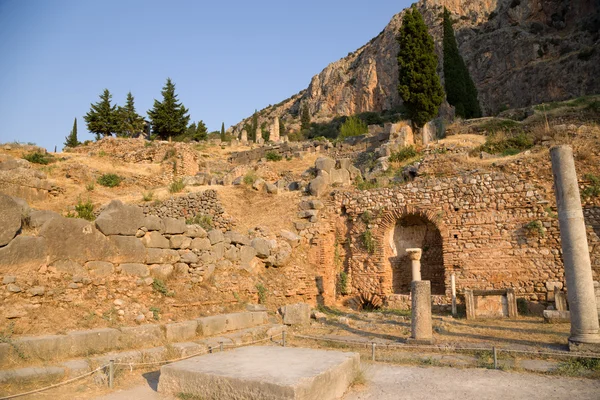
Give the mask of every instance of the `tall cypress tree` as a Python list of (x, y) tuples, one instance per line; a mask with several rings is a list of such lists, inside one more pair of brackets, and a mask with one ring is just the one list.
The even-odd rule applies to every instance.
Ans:
[(188, 109), (184, 107), (182, 103), (177, 101), (177, 96), (175, 93), (175, 84), (167, 77), (167, 81), (161, 93), (163, 97), (162, 103), (155, 99), (153, 108), (147, 112), (152, 122), (152, 132), (162, 139), (167, 139), (171, 136), (176, 136), (185, 133), (187, 129), (189, 120)]
[(103, 136), (111, 136), (116, 132), (118, 128), (117, 124), (118, 120), (117, 105), (111, 105), (112, 96), (107, 88), (103, 92), (100, 96), (100, 100), (97, 104), (92, 104), (89, 112), (84, 117), (89, 131), (95, 134), (97, 141)]
[(75, 118), (74, 121), (73, 127), (70, 133), (66, 138), (65, 136), (65, 141), (64, 143), (65, 147), (69, 147), (73, 148), (78, 146), (81, 143), (78, 141), (77, 134), (77, 118)]
[(280, 136), (287, 136), (287, 131), (284, 123), (281, 117), (278, 117), (279, 121), (279, 124)]
[(311, 119), (310, 114), (308, 107), (309, 106), (305, 104), (302, 108), (301, 113), (301, 129), (302, 131), (309, 130), (310, 128)]
[(444, 94), (439, 78), (436, 72), (437, 62), (437, 57), (435, 53), (433, 40), (428, 31), (420, 12), (414, 6), (405, 13), (398, 38), (400, 49), (398, 55), (399, 77), (398, 91), (403, 100), (409, 115), (415, 126), (420, 127), (437, 115), (438, 109), (443, 100)]
[(220, 133), (220, 137), (221, 141), (225, 141), (225, 133), (224, 122), (222, 122), (221, 130)]
[(259, 137), (260, 132), (258, 124), (258, 114), (256, 109), (255, 112), (252, 117), (251, 128), (250, 132), (248, 132), (249, 138), (249, 140), (256, 141), (257, 137)]
[(451, 15), (448, 10), (444, 7), (443, 20), (443, 53), (444, 57), (443, 62), (445, 81), (445, 86), (448, 103), (454, 106), (456, 110), (456, 114), (464, 118), (472, 118), (481, 116), (481, 111), (477, 97), (477, 90), (472, 80), (462, 57), (459, 52), (452, 25)]
[(128, 92), (125, 106), (118, 108), (118, 127), (116, 133), (118, 137), (132, 137), (136, 134), (143, 132), (144, 126), (144, 119), (135, 111), (134, 98), (130, 91)]

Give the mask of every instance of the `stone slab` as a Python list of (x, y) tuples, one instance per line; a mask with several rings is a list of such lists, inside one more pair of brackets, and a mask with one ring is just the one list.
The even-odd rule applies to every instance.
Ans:
[(202, 398), (235, 399), (239, 400), (254, 399), (273, 400), (292, 399), (296, 400), (313, 399), (327, 400), (340, 398), (346, 391), (358, 372), (360, 360), (359, 354), (355, 353), (311, 349), (258, 346), (241, 348), (229, 351), (203, 355), (161, 367), (161, 374), (158, 387), (158, 392), (176, 395), (187, 394)]

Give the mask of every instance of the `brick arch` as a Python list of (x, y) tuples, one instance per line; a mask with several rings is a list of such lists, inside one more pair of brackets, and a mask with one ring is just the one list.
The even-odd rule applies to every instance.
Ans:
[[(407, 217), (414, 216), (434, 226), (439, 233), (440, 247), (442, 259), (442, 266), (445, 276), (444, 247), (444, 239), (448, 234), (448, 230), (441, 222), (441, 216), (438, 210), (419, 209), (409, 205), (394, 209), (386, 212), (382, 217), (377, 228), (373, 233), (376, 244), (374, 257), (376, 266), (382, 277), (380, 292), (382, 296), (390, 293), (390, 288), (393, 293), (393, 281), (390, 281), (388, 275), (393, 277), (392, 266), (386, 256), (386, 235), (393, 231), (401, 220)], [(446, 280), (444, 275), (443, 282), (437, 282), (438, 287), (444, 286), (444, 291), (446, 286)]]

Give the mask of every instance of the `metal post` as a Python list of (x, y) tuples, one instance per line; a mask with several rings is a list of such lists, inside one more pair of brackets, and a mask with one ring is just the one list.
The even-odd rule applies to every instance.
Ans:
[(109, 388), (113, 389), (114, 379), (114, 360), (110, 360), (109, 363), (109, 376), (108, 378)]
[(283, 331), (282, 334), (282, 346), (285, 347), (286, 345), (286, 331)]
[(376, 343), (374, 342), (372, 342), (372, 361), (375, 361), (375, 357)]
[(497, 369), (497, 350), (495, 346), (493, 346), (493, 359), (494, 369)]
[(454, 272), (451, 276), (451, 281), (452, 301), (452, 315), (455, 316), (457, 315), (456, 294), (456, 288), (455, 279), (455, 275)]
[(223, 348), (224, 346), (222, 340), (220, 343), (220, 352), (223, 352)]

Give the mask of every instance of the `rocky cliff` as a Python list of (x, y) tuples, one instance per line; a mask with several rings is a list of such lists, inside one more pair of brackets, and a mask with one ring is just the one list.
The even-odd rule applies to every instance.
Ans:
[[(600, 92), (600, 0), (421, 0), (415, 3), (423, 15), (433, 37), (439, 57), (439, 72), (442, 76), (441, 42), (442, 38), (441, 13), (445, 4), (456, 22), (454, 26), (459, 47), (479, 92), (479, 98), (485, 113), (490, 115), (507, 108), (523, 107), (544, 102), (560, 100)], [(313, 77), (308, 88), (276, 105), (268, 107), (260, 112), (260, 121), (268, 121), (281, 116), (289, 128), (298, 129), (298, 112), (304, 103), (308, 106), (314, 121), (324, 121), (340, 115), (350, 115), (367, 111), (391, 110), (401, 105), (402, 101), (397, 92), (398, 71), (396, 57), (399, 47), (395, 39), (405, 11), (393, 17), (381, 33), (353, 53), (329, 65), (320, 73)], [(240, 130), (245, 120), (235, 127)]]

